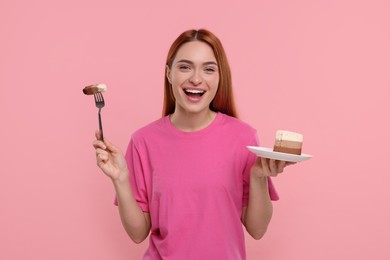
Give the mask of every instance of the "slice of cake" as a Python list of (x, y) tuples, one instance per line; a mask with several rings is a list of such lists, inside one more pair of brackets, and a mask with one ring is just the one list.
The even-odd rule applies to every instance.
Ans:
[(303, 135), (301, 134), (282, 130), (278, 130), (276, 133), (275, 143), (274, 146), (273, 151), (278, 152), (293, 154), (300, 155), (302, 149)]
[(97, 93), (106, 91), (107, 90), (107, 86), (105, 84), (101, 83), (102, 84), (96, 84), (87, 86), (83, 89), (83, 93), (86, 95), (92, 95)]

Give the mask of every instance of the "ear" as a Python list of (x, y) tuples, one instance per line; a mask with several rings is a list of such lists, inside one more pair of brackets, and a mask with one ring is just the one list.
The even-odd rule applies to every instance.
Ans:
[(171, 81), (171, 76), (170, 75), (171, 71), (168, 65), (166, 65), (166, 76), (169, 83), (172, 84)]

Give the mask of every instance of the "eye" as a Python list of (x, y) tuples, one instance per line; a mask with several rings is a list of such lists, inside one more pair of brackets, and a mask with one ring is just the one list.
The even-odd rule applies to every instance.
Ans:
[(190, 66), (186, 65), (179, 65), (179, 69), (183, 71), (185, 71), (190, 70)]
[(216, 72), (217, 69), (213, 67), (207, 67), (206, 66), (205, 71), (210, 74)]

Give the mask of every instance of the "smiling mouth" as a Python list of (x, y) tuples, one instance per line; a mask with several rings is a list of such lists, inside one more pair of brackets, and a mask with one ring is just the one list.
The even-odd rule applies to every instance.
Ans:
[(203, 96), (203, 94), (207, 91), (202, 90), (188, 89), (184, 89), (184, 91), (187, 96), (196, 97), (196, 96), (199, 97)]

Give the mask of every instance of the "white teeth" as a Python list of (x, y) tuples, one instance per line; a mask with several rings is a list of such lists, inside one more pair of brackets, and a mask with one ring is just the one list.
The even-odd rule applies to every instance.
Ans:
[(187, 89), (185, 89), (185, 93), (186, 92), (194, 94), (201, 94), (205, 92), (206, 91), (201, 90)]

